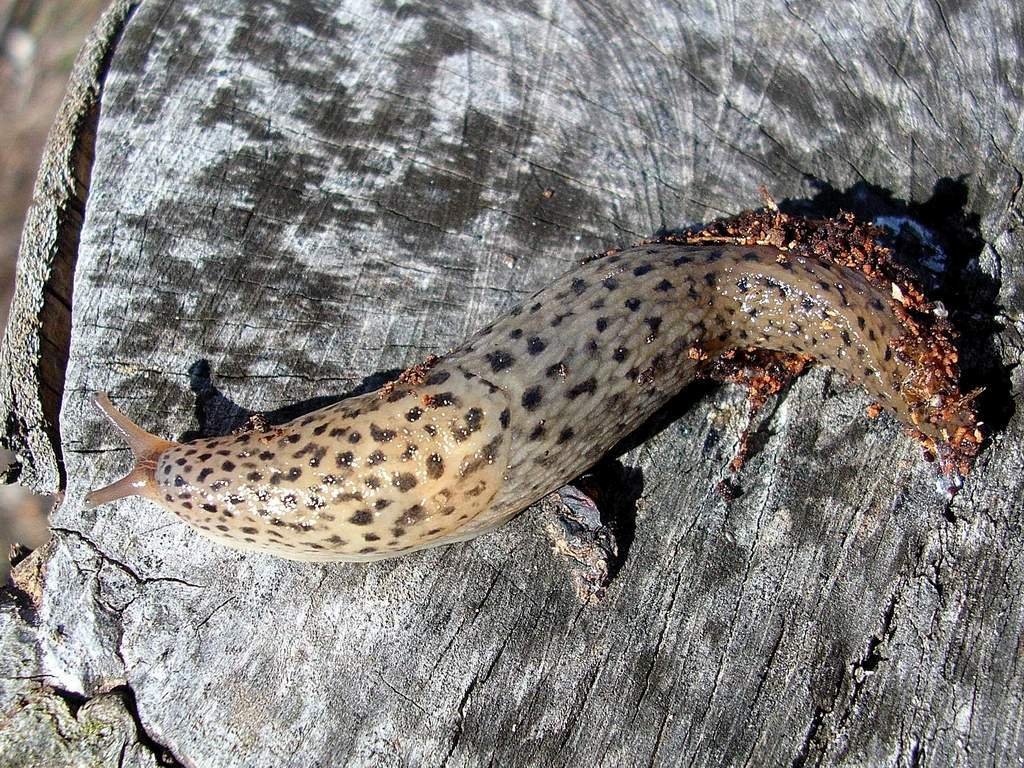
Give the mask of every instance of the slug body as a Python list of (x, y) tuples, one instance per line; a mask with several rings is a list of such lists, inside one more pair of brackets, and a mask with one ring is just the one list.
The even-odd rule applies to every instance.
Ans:
[(921, 382), (920, 365), (893, 350), (891, 342), (902, 330), (891, 299), (858, 271), (764, 246), (693, 245), (661, 241), (606, 254), (559, 278), (416, 376), (408, 376), (380, 391), (341, 401), (280, 426), (180, 444), (163, 441), (138, 429), (102, 398), (101, 404), (134, 447), (139, 463), (127, 478), (89, 495), (90, 506), (134, 493), (154, 500), (209, 536), (229, 545), (301, 560), (370, 560), (470, 538), (496, 526), (588, 468), (723, 353), (752, 346), (800, 354), (845, 371), (900, 420), (940, 443), (959, 427), (975, 428), (968, 416), (935, 417), (908, 382)]

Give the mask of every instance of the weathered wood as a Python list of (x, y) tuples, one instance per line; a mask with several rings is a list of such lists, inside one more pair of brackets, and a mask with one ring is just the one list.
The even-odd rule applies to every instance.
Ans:
[[(565, 4), (228, 2), (145, 0), (127, 22), (104, 85), (88, 201), (75, 263), (71, 337), (59, 423), (60, 453), (24, 461), (64, 462), (67, 485), (50, 544), (19, 569), (24, 601), (35, 595), (36, 615), (7, 611), (3, 627), (7, 645), (37, 644), (33, 669), (52, 691), (91, 697), (112, 689), (146, 735), (186, 765), (364, 765), (1015, 764), (1024, 750), (1022, 643), (1022, 438), (1021, 379), (1024, 248), (1021, 241), (1021, 10), (993, 0), (970, 5), (861, 3), (839, 10), (784, 2), (752, 9), (653, 1)], [(867, 422), (864, 394), (821, 369), (803, 378), (759, 419), (753, 456), (736, 480), (745, 493), (730, 503), (716, 491), (744, 423), (743, 393), (726, 388), (686, 396), (620, 460), (637, 516), (624, 518), (626, 558), (602, 605), (580, 607), (561, 563), (551, 557), (534, 511), (476, 542), (366, 566), (295, 564), (218, 548), (142, 501), (83, 512), (82, 495), (126, 467), (127, 455), (88, 402), (102, 388), (144, 426), (167, 435), (228, 429), (243, 409), (264, 410), (347, 389), (448, 347), (589, 252), (757, 204), (762, 182), (778, 197), (809, 198), (819, 212), (840, 203), (878, 215), (908, 216), (931, 230), (946, 253), (945, 272), (926, 273), (967, 331), (968, 376), (985, 379), (996, 436), (963, 491), (948, 504), (916, 448), (890, 420)], [(236, 408), (211, 396), (194, 363), (205, 359)], [(48, 259), (46, 250), (25, 249), (23, 274)], [(5, 371), (31, 371), (31, 361), (12, 349)]]
[(16, 288), (0, 353), (0, 418), (6, 427), (0, 435), (0, 446), (15, 453), (15, 461), (5, 469), (7, 482), (17, 481), (40, 493), (55, 493), (63, 489), (59, 443), (59, 419), (70, 339), (73, 275), (93, 154), (94, 136), (103, 77), (120, 30), (135, 3), (115, 0), (91, 34), (77, 57), (66, 94), (48, 139), (33, 193), (33, 203), (27, 214), (19, 251)]

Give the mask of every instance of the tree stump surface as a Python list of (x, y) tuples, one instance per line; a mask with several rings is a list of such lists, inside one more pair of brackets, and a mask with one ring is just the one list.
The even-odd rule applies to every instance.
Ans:
[[(18, 291), (4, 348), (1, 408), (22, 481), (61, 494), (50, 543), (19, 564), (1, 605), (0, 763), (205, 766), (1011, 765), (1024, 754), (1024, 530), (1021, 525), (1024, 254), (1021, 201), (1024, 14), (1012, 3), (864, 2), (843, 8), (773, 1), (757, 9), (667, 0), (553, 3), (148, 0), (115, 3), (82, 52), (42, 170), (21, 256)], [(602, 603), (581, 606), (534, 508), (499, 530), (468, 543), (368, 565), (293, 563), (215, 546), (154, 505), (135, 499), (84, 512), (83, 495), (127, 470), (129, 454), (90, 402), (101, 389), (144, 428), (169, 437), (230, 431), (249, 415), (364, 387), (457, 342), (590, 253), (760, 205), (760, 184), (796, 211), (856, 210), (903, 229), (927, 256), (915, 266), (962, 330), (967, 380), (987, 387), (981, 401), (994, 435), (962, 491), (949, 501), (916, 446), (891, 419), (868, 420), (866, 393), (824, 368), (806, 374), (755, 419), (752, 457), (734, 478), (727, 468), (745, 424), (745, 393), (733, 387), (690, 389), (601, 471), (621, 497), (624, 561)], [(730, 478), (743, 492), (731, 501), (715, 488)]]

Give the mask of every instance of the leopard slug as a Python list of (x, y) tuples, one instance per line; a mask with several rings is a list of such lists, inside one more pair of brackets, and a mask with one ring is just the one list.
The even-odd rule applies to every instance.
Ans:
[(497, 526), (586, 469), (698, 375), (707, 364), (732, 350), (757, 347), (805, 356), (846, 373), (936, 452), (974, 445), (981, 439), (974, 416), (955, 388), (956, 367), (929, 359), (926, 345), (894, 344), (907, 330), (897, 299), (861, 270), (764, 245), (712, 244), (658, 241), (599, 256), (561, 277), (442, 357), (414, 369), (384, 389), (338, 402), (281, 425), (181, 443), (159, 439), (130, 422), (102, 393), (97, 402), (123, 434), (137, 458), (128, 476), (86, 496), (89, 507), (134, 494), (151, 499), (210, 537), (230, 546), (306, 561), (373, 560), (470, 538)]

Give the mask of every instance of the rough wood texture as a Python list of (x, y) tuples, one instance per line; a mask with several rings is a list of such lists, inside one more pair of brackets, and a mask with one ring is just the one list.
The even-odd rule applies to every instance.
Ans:
[(0, 353), (0, 417), (6, 427), (0, 435), (0, 446), (16, 454), (14, 462), (4, 470), (8, 482), (18, 481), (41, 493), (56, 493), (64, 488), (59, 443), (59, 412), (63, 395), (70, 337), (73, 277), (91, 165), (102, 80), (121, 29), (134, 3), (118, 0), (112, 4), (83, 46), (70, 78), (68, 89), (48, 139), (33, 193), (33, 204), (28, 211), (19, 251), (16, 288)]
[[(344, 3), (145, 0), (129, 19), (105, 80), (91, 183), (74, 276), (71, 340), (59, 422), (61, 455), (29, 452), (41, 478), (62, 457), (68, 483), (50, 544), (18, 568), (17, 607), (3, 613), (4, 641), (25, 659), (8, 664), (6, 712), (47, 706), (9, 693), (28, 674), (71, 708), (106, 691), (141, 728), (118, 719), (125, 743), (169, 752), (184, 765), (757, 765), (1014, 765), (1023, 751), (1024, 533), (1018, 519), (1024, 473), (1021, 354), (1024, 349), (1021, 126), (1024, 20), (1012, 3), (862, 3), (830, 11), (797, 2), (741, 10), (712, 3)], [(145, 426), (168, 435), (228, 429), (246, 414), (341, 391), (451, 345), (589, 252), (757, 204), (762, 182), (778, 197), (803, 198), (818, 212), (843, 204), (871, 214), (914, 219), (937, 244), (922, 273), (967, 331), (968, 376), (989, 386), (984, 405), (996, 433), (976, 472), (951, 504), (936, 490), (934, 473), (892, 421), (865, 419), (866, 396), (822, 369), (805, 376), (758, 419), (754, 454), (736, 480), (745, 492), (731, 503), (716, 491), (744, 422), (743, 394), (729, 387), (687, 395), (618, 460), (626, 559), (602, 605), (581, 607), (532, 510), (502, 530), (467, 544), (373, 565), (304, 566), (218, 548), (141, 501), (82, 512), (83, 493), (125, 469), (128, 457), (88, 401), (101, 388)], [(31, 359), (8, 346), (7, 375), (34, 376)], [(205, 359), (233, 403), (220, 397), (195, 362)], [(38, 269), (48, 252), (26, 248), (22, 272)], [(53, 740), (75, 738), (55, 723)]]

